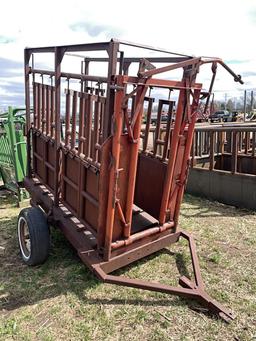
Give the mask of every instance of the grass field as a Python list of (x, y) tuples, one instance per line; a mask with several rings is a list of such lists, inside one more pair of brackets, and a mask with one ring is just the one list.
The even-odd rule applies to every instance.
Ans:
[[(182, 208), (180, 226), (192, 232), (196, 240), (201, 269), (208, 293), (235, 312), (236, 318), (232, 323), (228, 324), (208, 314), (195, 302), (170, 296), (100, 283), (82, 264), (74, 251), (58, 231), (52, 231), (52, 249), (50, 257), (44, 265), (36, 267), (28, 267), (23, 264), (19, 255), (16, 231), (16, 221), (19, 210), (9, 196), (0, 198), (0, 310), (0, 340), (7, 340), (221, 340), (256, 340), (256, 215), (251, 212), (192, 197), (186, 196)], [(178, 268), (182, 274), (191, 274), (191, 264), (186, 243), (180, 243), (160, 252), (146, 261), (139, 262), (123, 271), (127, 276), (155, 280), (160, 280), (164, 283), (176, 283), (179, 276)]]

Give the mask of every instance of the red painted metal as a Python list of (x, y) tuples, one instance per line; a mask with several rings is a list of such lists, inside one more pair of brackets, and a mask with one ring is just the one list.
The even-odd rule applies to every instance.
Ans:
[[(135, 46), (135, 44), (112, 40), (108, 43), (88, 44), (25, 49), (25, 82), (27, 119), (28, 150), (33, 150), (28, 160), (28, 175), (24, 182), (32, 197), (32, 204), (42, 206), (51, 222), (60, 227), (66, 237), (77, 250), (82, 260), (101, 280), (110, 283), (195, 298), (211, 310), (228, 318), (232, 318), (232, 314), (213, 300), (205, 293), (194, 242), (190, 235), (178, 229), (178, 218), (187, 176), (197, 110), (201, 93), (202, 85), (195, 81), (201, 65), (210, 62), (214, 65), (220, 63), (241, 83), (240, 77), (236, 75), (218, 59), (211, 60), (169, 53), (168, 57), (133, 58), (125, 56), (125, 46)], [(177, 242), (181, 238), (187, 239), (190, 248), (195, 281), (182, 277), (179, 282), (184, 288), (173, 287), (110, 275), (115, 270), (164, 248), (171, 243)], [(62, 71), (62, 60), (65, 54), (86, 51), (103, 51), (108, 57), (91, 58), (82, 56), (81, 74), (70, 73)], [(55, 70), (46, 71), (30, 66), (30, 59), (34, 53), (52, 52), (55, 58)], [(174, 80), (154, 78), (157, 74), (171, 71), (180, 67), (183, 71), (182, 80)], [(93, 63), (107, 63), (107, 75), (96, 75), (91, 73)], [(130, 75), (129, 70), (131, 65), (139, 62), (138, 76)], [(31, 88), (33, 101), (33, 118), (30, 122), (30, 95)], [(175, 115), (174, 114), (176, 98), (169, 98), (175, 89), (178, 97)], [(160, 99), (151, 94), (156, 89), (164, 94)], [(156, 52), (160, 50), (137, 44), (137, 48), (148, 49)], [(155, 109), (157, 113), (155, 128), (152, 121)], [(169, 65), (157, 68), (152, 64), (164, 63)], [(67, 88), (63, 88), (63, 80), (67, 80)], [(41, 74), (41, 82), (36, 81)], [(162, 113), (167, 106), (167, 114)], [(166, 97), (166, 89), (170, 91)]]

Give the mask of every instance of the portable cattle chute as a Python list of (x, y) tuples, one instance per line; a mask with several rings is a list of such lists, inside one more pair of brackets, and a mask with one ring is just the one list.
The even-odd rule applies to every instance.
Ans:
[[(25, 49), (25, 82), (28, 171), (24, 183), (31, 196), (32, 207), (21, 211), (18, 221), (18, 229), (21, 252), (25, 263), (32, 265), (43, 262), (47, 258), (49, 247), (49, 235), (48, 222), (60, 228), (77, 252), (82, 261), (104, 282), (193, 298), (225, 319), (233, 319), (233, 314), (207, 295), (204, 288), (193, 238), (190, 234), (178, 228), (178, 218), (189, 166), (190, 152), (199, 101), (203, 96), (210, 96), (217, 64), (221, 64), (238, 82), (242, 83), (241, 77), (233, 72), (221, 59), (195, 57), (173, 53), (151, 47), (113, 40), (109, 42)], [(180, 287), (175, 287), (111, 274), (116, 270), (177, 242), (181, 238), (187, 239), (190, 250), (195, 278), (180, 277)], [(207, 63), (212, 64), (213, 74), (209, 92), (202, 92), (202, 84), (195, 82), (200, 66)], [(35, 67), (36, 57), (40, 62), (47, 54), (48, 62), (52, 58), (53, 70), (44, 70)], [(156, 110), (157, 114), (156, 124), (152, 127), (151, 116)], [(172, 72), (177, 78), (179, 74), (182, 80), (169, 80)], [(141, 58), (147, 50), (149, 56)], [(33, 116), (29, 114), (33, 106)]]

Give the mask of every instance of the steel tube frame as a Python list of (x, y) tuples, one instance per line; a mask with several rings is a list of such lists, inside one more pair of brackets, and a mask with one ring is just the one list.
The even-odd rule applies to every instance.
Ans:
[(115, 212), (116, 200), (117, 182), (119, 173), (120, 171), (119, 167), (120, 151), (120, 136), (121, 138), (123, 120), (122, 117), (122, 101), (124, 94), (124, 90), (119, 90), (116, 95), (115, 102), (115, 109), (113, 118), (114, 124), (116, 128), (115, 133), (113, 137), (112, 148), (112, 166), (110, 171), (109, 180), (109, 185), (108, 202), (106, 222), (105, 250), (104, 257), (105, 260), (109, 260), (111, 252), (111, 246), (113, 231), (114, 216)]
[[(132, 43), (112, 40), (107, 43), (86, 44), (65, 46), (25, 49), (25, 92), (27, 115), (28, 157), (28, 176), (24, 182), (32, 197), (32, 204), (41, 206), (47, 214), (49, 219), (57, 225), (75, 248), (83, 262), (104, 282), (172, 294), (184, 297), (194, 298), (225, 319), (233, 319), (232, 313), (213, 300), (205, 292), (194, 241), (191, 235), (182, 230), (177, 231), (178, 217), (186, 179), (190, 149), (192, 142), (198, 104), (202, 85), (194, 82), (201, 63), (224, 63), (218, 59), (204, 59), (173, 53), (177, 57), (150, 58), (142, 60), (135, 58), (126, 58), (120, 48), (120, 44), (169, 53), (171, 52)], [(168, 127), (168, 135), (172, 134), (170, 149), (171, 154), (168, 161), (168, 143), (170, 136), (166, 136), (164, 141), (157, 138), (156, 143), (165, 145), (165, 157), (160, 159), (167, 167), (157, 225), (132, 234), (131, 228), (138, 158), (144, 100), (148, 87), (176, 89), (180, 91), (174, 128)], [(177, 242), (181, 238), (185, 238), (189, 245), (195, 281), (184, 277), (180, 278), (181, 287), (174, 287), (111, 275), (113, 271), (164, 248), (170, 244)], [(93, 167), (95, 175), (101, 169), (101, 163), (90, 158), (90, 145), (92, 136), (96, 136), (94, 147), (111, 155), (110, 162), (104, 169), (107, 174), (108, 187), (104, 195), (106, 205), (104, 235), (99, 236), (89, 223), (81, 218), (82, 199), (86, 198), (98, 210), (101, 202), (81, 188), (84, 182), (82, 178), (81, 163), (84, 162), (86, 168)], [(50, 141), (54, 147), (54, 166), (47, 160), (43, 166), (44, 176), (47, 168), (54, 173), (54, 188), (52, 192), (39, 178), (32, 178), (30, 134), (41, 136), (43, 141)], [(68, 120), (72, 117), (72, 130), (68, 121), (66, 128), (65, 144), (61, 140), (60, 105), (61, 93), (61, 78), (81, 80), (80, 103), (80, 122), (78, 152), (75, 147), (76, 139), (75, 123), (77, 116), (77, 90), (73, 95), (69, 87), (66, 93), (67, 104), (66, 116)], [(80, 190), (77, 210), (60, 200), (62, 158), (70, 154), (71, 159), (78, 158), (79, 173), (77, 183), (64, 174), (62, 178), (75, 192)], [(92, 90), (84, 95), (83, 82), (86, 86), (88, 80), (107, 84), (107, 92), (103, 122), (103, 141), (99, 141), (98, 132), (91, 133), (92, 117), (92, 100), (100, 102), (100, 95)], [(106, 51), (110, 58), (85, 58), (83, 62), (87, 62), (85, 73), (78, 74), (61, 72), (61, 62), (66, 52)], [(30, 73), (33, 77), (36, 73), (54, 78), (54, 86), (50, 87), (37, 83), (33, 84), (37, 98), (34, 103), (38, 108), (37, 126), (31, 128), (30, 115)], [(128, 178), (125, 183), (125, 207), (121, 206), (118, 196), (121, 155), (121, 138), (127, 137), (129, 155), (127, 170)], [(45, 71), (28, 66), (32, 53), (45, 53), (52, 52), (55, 56), (55, 71)], [(108, 61), (108, 77), (100, 77), (87, 74), (90, 61)], [(173, 70), (179, 68), (184, 68), (183, 81), (174, 81), (152, 78), (153, 75)], [(171, 201), (171, 189), (177, 174), (179, 184), (175, 199), (174, 217), (169, 216)], [(117, 216), (123, 225), (122, 237), (113, 241), (113, 228)], [(130, 119), (127, 115), (125, 103), (131, 96), (135, 96), (134, 111)], [(128, 76), (129, 64), (140, 62), (139, 77)], [(179, 171), (176, 166), (182, 138), (185, 143)], [(162, 62), (175, 63), (159, 68), (155, 68), (149, 62)], [(131, 94), (126, 94), (128, 84), (136, 87)], [(223, 65), (234, 77), (236, 81), (241, 81), (240, 77)], [(44, 161), (43, 157), (34, 150), (33, 157)], [(147, 125), (145, 134), (149, 133), (151, 126)], [(93, 127), (100, 127), (98, 120)], [(97, 112), (95, 117), (99, 118), (102, 114)], [(46, 90), (46, 103), (43, 95)], [(43, 147), (46, 156), (46, 143)], [(190, 105), (191, 94), (194, 99)], [(100, 238), (102, 243), (97, 249)], [(117, 71), (117, 62), (121, 65)], [(161, 120), (160, 111), (157, 120)], [(123, 131), (124, 125), (128, 132)], [(55, 131), (54, 137), (52, 131), (53, 127)], [(39, 111), (42, 103), (42, 112)], [(145, 70), (146, 66), (151, 70)], [(160, 128), (160, 122), (156, 129)]]

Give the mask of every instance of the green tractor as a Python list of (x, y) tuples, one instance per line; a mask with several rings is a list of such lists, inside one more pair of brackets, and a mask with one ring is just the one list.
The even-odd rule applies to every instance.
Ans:
[(15, 108), (9, 107), (7, 112), (0, 114), (0, 182), (2, 182), (1, 188), (9, 190), (17, 196), (19, 204), (24, 199), (28, 198), (28, 194), (24, 188), (22, 188), (22, 182), (26, 174), (27, 155), (26, 146), (26, 142), (24, 134), (25, 120), (25, 108)]

